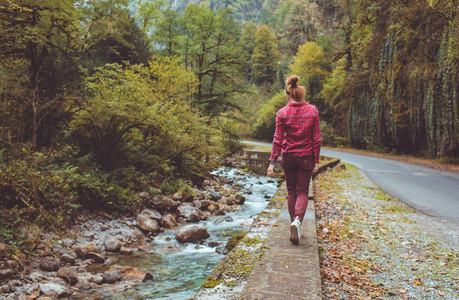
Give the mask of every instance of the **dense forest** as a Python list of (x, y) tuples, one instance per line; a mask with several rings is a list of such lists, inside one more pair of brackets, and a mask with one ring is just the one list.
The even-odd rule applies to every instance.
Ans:
[(458, 0), (384, 0), (238, 0), (234, 1), (136, 0), (5, 0), (0, 2), (0, 237), (5, 242), (18, 241), (21, 233), (16, 224), (24, 221), (59, 228), (81, 209), (99, 209), (122, 214), (140, 191), (170, 194), (201, 183), (223, 157), (237, 151), (242, 136), (272, 140), (275, 113), (287, 103), (283, 92), (285, 78), (294, 73), (300, 76), (300, 83), (307, 88), (307, 101), (319, 107), (324, 143), (333, 146), (348, 146), (380, 151), (418, 154), (446, 159), (459, 158), (459, 102), (458, 98), (459, 38)]

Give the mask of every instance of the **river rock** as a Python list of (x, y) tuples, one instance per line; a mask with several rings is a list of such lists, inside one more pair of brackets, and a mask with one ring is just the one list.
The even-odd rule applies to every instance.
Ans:
[(200, 240), (207, 239), (210, 235), (208, 231), (204, 225), (202, 224), (199, 224), (195, 225), (190, 225), (182, 227), (176, 234), (176, 239), (180, 242), (190, 242), (194, 243)]
[(89, 253), (90, 252), (97, 253), (101, 253), (100, 249), (96, 246), (92, 244), (87, 244), (86, 247)]
[(141, 198), (148, 198), (149, 197), (149, 193), (147, 192), (141, 192), (137, 195)]
[(171, 198), (172, 200), (176, 201), (180, 201), (182, 200), (182, 196), (180, 192), (177, 192), (173, 194)]
[(0, 280), (8, 279), (10, 277), (15, 274), (15, 271), (11, 269), (2, 269), (4, 270), (0, 270)]
[(106, 231), (106, 230), (110, 229), (110, 226), (106, 224), (104, 224), (100, 226), (100, 228), (102, 231)]
[(225, 215), (225, 211), (222, 209), (220, 209), (220, 208), (224, 208), (224, 206), (220, 206), (219, 205), (219, 209), (216, 210), (212, 211), (211, 215), (214, 216), (221, 216)]
[(160, 227), (157, 221), (152, 219), (147, 215), (143, 214), (139, 214), (137, 217), (137, 221), (138, 225), (142, 230), (147, 232), (158, 233), (160, 228)]
[(131, 243), (144, 244), (146, 243), (145, 235), (139, 230), (137, 229), (133, 231), (127, 236), (127, 240)]
[(45, 283), (39, 285), (42, 294), (43, 294), (52, 298), (57, 296), (58, 297), (66, 297), (71, 296), (72, 292), (68, 290), (63, 286), (59, 284), (53, 283)]
[[(92, 289), (92, 285), (91, 284), (88, 280), (83, 278), (79, 278), (77, 283), (74, 286), (79, 289), (82, 290), (88, 290)], [(102, 281), (103, 283), (103, 278)]]
[(197, 191), (196, 194), (195, 199), (200, 200), (204, 200), (205, 198), (205, 194), (203, 192)]
[(181, 201), (184, 202), (192, 202), (194, 200), (194, 196), (187, 191), (186, 191), (182, 192), (182, 194)]
[(0, 243), (0, 258), (5, 256), (7, 254), (11, 247), (9, 245), (2, 243)]
[(57, 276), (64, 279), (65, 281), (71, 285), (73, 285), (78, 282), (78, 278), (77, 273), (75, 269), (66, 267), (61, 267), (57, 272)]
[[(14, 260), (6, 260), (3, 267), (5, 268), (9, 268), (14, 270), (18, 270), (22, 271), (24, 269), (24, 265), (19, 262), (20, 261)], [(0, 265), (1, 267), (1, 263)]]
[(40, 262), (40, 266), (43, 270), (48, 271), (57, 271), (60, 267), (60, 260), (56, 258), (51, 256), (46, 256), (48, 257), (44, 257)]
[(172, 200), (176, 201), (185, 202), (189, 202), (193, 201), (193, 195), (186, 191), (182, 192), (177, 192), (172, 196)]
[(94, 275), (89, 278), (89, 281), (94, 283), (98, 285), (99, 285), (103, 284), (104, 280), (102, 275), (98, 274)]
[(91, 259), (92, 260), (96, 263), (104, 263), (105, 261), (105, 256), (104, 258), (101, 254), (93, 252), (88, 252), (87, 256), (86, 257), (87, 259)]
[(1, 285), (0, 288), (0, 293), (9, 293), (13, 292), (8, 284), (3, 284), (5, 285)]
[(104, 240), (104, 243), (106, 251), (114, 252), (119, 251), (122, 246), (122, 242), (114, 237), (110, 235), (107, 235)]
[(149, 252), (151, 247), (149, 247), (151, 246), (147, 243), (143, 244), (139, 244), (138, 246), (138, 250), (145, 252)]
[(161, 211), (165, 210), (172, 211), (174, 210), (181, 205), (181, 201), (175, 201), (165, 196), (158, 195), (150, 199), (149, 206), (157, 210)]
[(164, 216), (163, 217), (161, 221), (163, 227), (171, 229), (172, 228), (176, 227), (178, 224), (177, 225), (176, 219), (172, 214), (168, 214)]
[(133, 250), (133, 249), (126, 247), (125, 248), (124, 246), (120, 248), (120, 253), (124, 255), (128, 255), (132, 254)]
[(59, 242), (61, 244), (67, 248), (69, 248), (74, 245), (75, 242), (71, 239), (67, 238)]
[(62, 254), (60, 258), (62, 262), (73, 264), (78, 257), (76, 253), (72, 251), (68, 251), (70, 252), (64, 253)]
[(122, 274), (120, 270), (114, 270), (116, 271), (106, 272), (102, 274), (104, 284), (105, 283), (115, 283), (116, 281), (120, 281), (122, 278)]
[(161, 221), (162, 216), (159, 212), (153, 209), (145, 208), (147, 209), (142, 210), (141, 213), (142, 214), (149, 216), (151, 219), (159, 221), (160, 219)]
[(184, 218), (185, 222), (198, 222), (200, 219), (200, 211), (196, 208), (190, 205), (181, 205), (177, 210), (178, 215)]
[(201, 209), (205, 209), (214, 202), (210, 200), (202, 200), (200, 201), (201, 207)]
[(152, 274), (148, 272), (142, 271), (137, 268), (129, 266), (125, 266), (120, 269), (124, 280), (129, 280), (138, 279), (144, 282), (154, 279)]
[(223, 212), (223, 216), (226, 212), (229, 212), (233, 210), (231, 206), (223, 203), (219, 203), (219, 211)]
[(28, 277), (33, 281), (36, 282), (45, 281), (48, 275), (40, 271), (32, 271), (29, 275)]
[(71, 248), (76, 254), (78, 258), (85, 259), (88, 253), (88, 248), (82, 245), (76, 245)]
[(204, 221), (208, 219), (211, 215), (212, 214), (208, 211), (203, 211), (202, 213), (201, 211), (200, 220)]
[(235, 202), (230, 198), (224, 197), (218, 201), (219, 204), (228, 205), (230, 206), (235, 205)]
[(210, 195), (210, 199), (214, 201), (217, 201), (222, 198), (222, 197), (221, 193), (217, 192), (216, 191), (212, 189), (208, 189), (208, 194)]
[(243, 196), (239, 194), (232, 194), (230, 197), (230, 198), (235, 204), (242, 205), (246, 200), (247, 199)]

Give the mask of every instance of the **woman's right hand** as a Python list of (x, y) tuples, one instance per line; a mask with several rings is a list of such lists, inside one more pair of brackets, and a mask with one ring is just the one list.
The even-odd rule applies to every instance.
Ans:
[(274, 178), (276, 176), (274, 172), (274, 164), (270, 164), (267, 171), (267, 176)]
[(319, 165), (317, 162), (312, 170), (313, 175), (314, 174), (318, 172), (319, 166)]

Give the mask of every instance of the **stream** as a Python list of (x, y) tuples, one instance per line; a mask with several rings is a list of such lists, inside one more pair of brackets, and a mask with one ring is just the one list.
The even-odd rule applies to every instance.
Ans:
[(268, 177), (242, 172), (238, 169), (222, 168), (213, 172), (214, 175), (233, 179), (234, 185), (238, 185), (242, 188), (238, 193), (242, 194), (246, 199), (240, 210), (234, 211), (222, 216), (213, 216), (205, 221), (200, 221), (206, 226), (211, 236), (206, 241), (205, 245), (187, 244), (182, 245), (176, 241), (175, 236), (176, 229), (168, 230), (157, 236), (151, 244), (154, 250), (150, 253), (138, 251), (129, 256), (119, 256), (117, 264), (136, 267), (144, 271), (150, 272), (155, 277), (152, 281), (121, 292), (113, 293), (103, 293), (106, 298), (113, 299), (172, 299), (176, 300), (193, 298), (207, 278), (225, 255), (217, 252), (217, 248), (224, 248), (226, 244), (233, 235), (243, 233), (248, 231), (253, 220), (266, 206), (277, 189), (277, 183)]

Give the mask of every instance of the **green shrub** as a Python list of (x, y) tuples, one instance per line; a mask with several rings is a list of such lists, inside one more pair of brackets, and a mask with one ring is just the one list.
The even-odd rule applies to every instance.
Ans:
[(258, 114), (258, 118), (254, 127), (253, 133), (256, 138), (272, 140), (275, 130), (275, 122), (277, 111), (283, 107), (287, 105), (288, 102), (285, 95), (284, 91), (278, 93), (273, 97), (260, 109)]
[(320, 125), (322, 140), (322, 144), (326, 146), (335, 147), (343, 147), (346, 143), (345, 139), (335, 134), (335, 131), (331, 125), (324, 121), (320, 121)]

